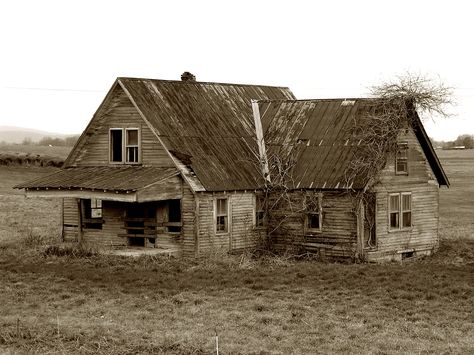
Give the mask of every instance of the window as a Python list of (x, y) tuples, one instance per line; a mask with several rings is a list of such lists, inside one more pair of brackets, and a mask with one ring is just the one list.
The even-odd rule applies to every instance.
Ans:
[(83, 227), (89, 229), (102, 229), (102, 222), (103, 224), (102, 215), (102, 200), (98, 199), (83, 199), (82, 202), (82, 210), (84, 218), (83, 219)]
[(256, 195), (255, 212), (255, 227), (260, 228), (264, 227), (265, 223), (265, 196), (261, 195)]
[(226, 198), (219, 198), (217, 199), (216, 200), (215, 206), (216, 224), (216, 233), (227, 233), (228, 231), (228, 199)]
[(91, 218), (102, 218), (102, 200), (98, 199), (91, 199)]
[(398, 149), (397, 149), (395, 166), (396, 174), (404, 175), (408, 175), (408, 144), (407, 142), (403, 142), (398, 144)]
[(126, 162), (129, 163), (138, 163), (139, 161), (138, 153), (139, 153), (138, 131), (138, 129), (126, 129)]
[(306, 195), (305, 203), (306, 211), (306, 228), (310, 231), (321, 231), (322, 225), (321, 202), (321, 195), (317, 194)]
[(390, 230), (394, 230), (408, 228), (412, 227), (412, 200), (411, 202), (412, 195), (408, 191), (403, 193), (397, 193), (389, 195), (389, 224)]
[(139, 132), (138, 128), (111, 128), (109, 136), (110, 138), (109, 147), (110, 145), (110, 162), (115, 163), (139, 163), (140, 159), (140, 145)]

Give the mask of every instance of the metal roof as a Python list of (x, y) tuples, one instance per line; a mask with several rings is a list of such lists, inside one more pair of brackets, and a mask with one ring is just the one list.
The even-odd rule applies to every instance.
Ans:
[(217, 191), (253, 189), (263, 183), (256, 156), (257, 151), (254, 122), (251, 106), (251, 100), (284, 99), (295, 99), (289, 88), (265, 86), (195, 82), (189, 81), (170, 81), (146, 79), (120, 78), (118, 80), (144, 118), (154, 130), (165, 147), (178, 159), (185, 157), (183, 164), (190, 168), (202, 185), (208, 191)]
[(356, 188), (361, 186), (354, 186), (352, 182), (347, 183), (344, 177), (345, 170), (359, 142), (349, 141), (349, 130), (353, 123), (357, 112), (361, 104), (361, 100), (326, 99), (328, 100), (306, 100), (262, 101), (258, 103), (261, 116), (267, 154), (271, 162), (271, 155), (282, 156), (282, 152), (292, 152), (295, 156), (295, 164), (293, 172), (294, 188), (317, 188), (334, 189), (351, 187)]
[[(363, 177), (356, 177), (354, 181), (347, 181), (345, 174), (347, 168), (360, 144), (352, 138), (351, 129), (358, 117), (371, 99), (324, 99), (316, 100), (259, 101), (259, 107), (267, 153), (271, 162), (271, 155), (285, 156), (290, 150), (296, 159), (292, 177), (295, 188), (340, 189), (355, 188), (363, 188)], [(426, 135), (420, 122), (415, 118), (414, 131), (440, 184), (445, 185), (449, 184), (442, 168)]]
[(76, 167), (63, 169), (53, 174), (17, 185), (15, 188), (36, 189), (83, 189), (92, 190), (115, 191), (123, 192), (128, 191), (135, 191), (148, 186), (156, 182), (162, 181), (168, 178), (179, 174), (178, 170), (174, 168), (144, 167), (137, 166), (118, 167)]

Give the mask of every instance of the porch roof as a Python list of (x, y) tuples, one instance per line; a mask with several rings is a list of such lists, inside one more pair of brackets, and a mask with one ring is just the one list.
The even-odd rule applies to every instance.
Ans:
[(23, 189), (38, 189), (43, 190), (47, 189), (56, 190), (70, 189), (77, 190), (79, 189), (124, 192), (133, 192), (148, 187), (148, 186), (167, 179), (174, 176), (179, 175), (179, 171), (175, 168), (146, 167), (140, 166), (132, 166), (104, 167), (80, 167), (66, 168), (47, 176), (43, 177), (14, 186), (14, 188)]

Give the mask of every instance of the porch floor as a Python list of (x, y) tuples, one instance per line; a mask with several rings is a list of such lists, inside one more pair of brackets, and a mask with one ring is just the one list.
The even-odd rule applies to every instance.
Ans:
[(114, 249), (105, 251), (106, 254), (113, 255), (126, 256), (137, 257), (145, 255), (165, 255), (169, 257), (174, 256), (179, 256), (180, 250), (172, 248), (157, 248), (135, 247), (124, 247), (126, 248)]

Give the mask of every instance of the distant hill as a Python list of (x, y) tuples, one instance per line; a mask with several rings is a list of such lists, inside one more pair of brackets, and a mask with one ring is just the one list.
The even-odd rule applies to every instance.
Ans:
[(72, 134), (65, 134), (50, 132), (39, 130), (19, 127), (11, 126), (0, 126), (0, 142), (11, 143), (22, 143), (25, 139), (29, 139), (33, 142), (37, 142), (46, 137), (57, 138), (63, 139), (68, 137), (75, 136)]

